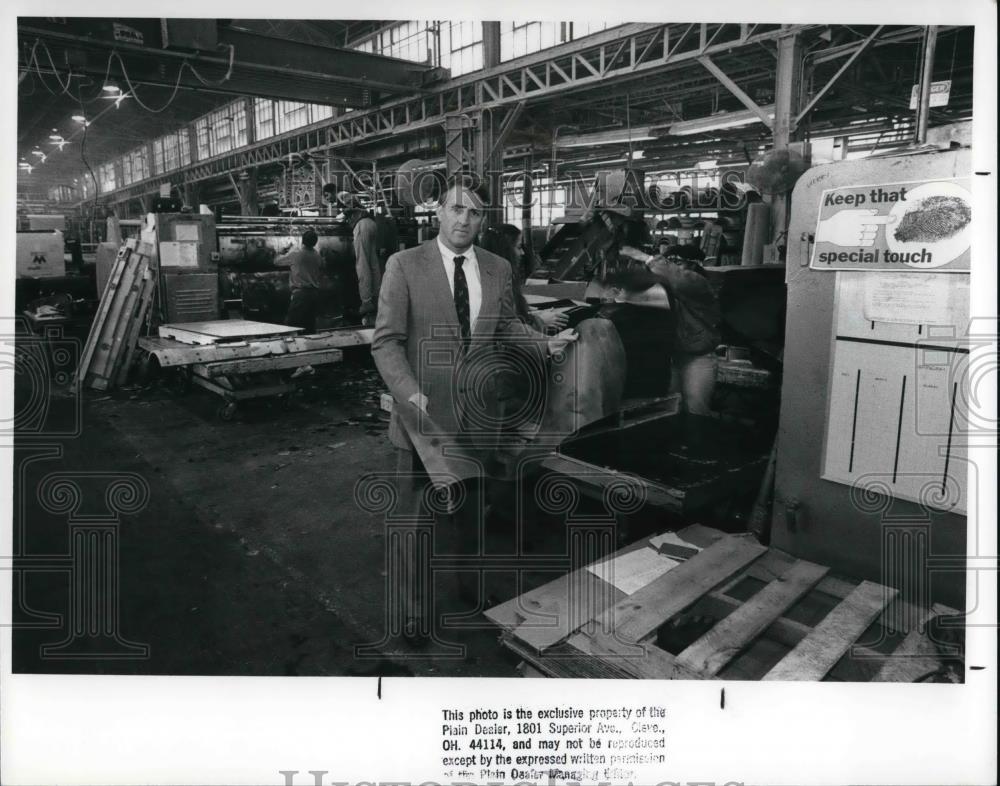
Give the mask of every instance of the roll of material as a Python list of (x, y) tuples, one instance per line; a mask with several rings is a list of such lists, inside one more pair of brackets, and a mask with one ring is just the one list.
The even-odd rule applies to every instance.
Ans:
[(769, 241), (770, 228), (769, 205), (765, 203), (755, 203), (748, 206), (741, 261), (741, 265), (759, 265), (763, 263), (763, 247)]

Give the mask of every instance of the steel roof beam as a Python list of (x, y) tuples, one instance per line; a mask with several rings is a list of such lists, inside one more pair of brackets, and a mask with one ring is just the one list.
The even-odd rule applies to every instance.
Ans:
[(699, 62), (748, 109), (752, 112), (769, 128), (773, 128), (773, 124), (771, 119), (758, 104), (751, 99), (738, 85), (707, 56), (697, 58)]

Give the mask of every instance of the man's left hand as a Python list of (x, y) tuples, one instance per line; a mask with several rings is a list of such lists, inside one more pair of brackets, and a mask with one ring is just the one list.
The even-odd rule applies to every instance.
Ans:
[(579, 336), (575, 329), (570, 328), (562, 331), (548, 340), (548, 351), (550, 356), (560, 353), (570, 344), (578, 340)]

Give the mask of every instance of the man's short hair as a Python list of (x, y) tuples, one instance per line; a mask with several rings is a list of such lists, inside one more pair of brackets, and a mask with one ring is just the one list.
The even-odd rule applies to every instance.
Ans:
[(318, 236), (316, 232), (310, 229), (303, 233), (302, 238), (302, 243), (305, 247), (314, 248), (318, 242)]
[(477, 177), (467, 173), (457, 173), (447, 179), (444, 190), (441, 193), (439, 199), (439, 205), (443, 205), (449, 192), (453, 189), (459, 188), (468, 191), (476, 196), (484, 206), (489, 204), (490, 200), (490, 196), (489, 191), (485, 183)]

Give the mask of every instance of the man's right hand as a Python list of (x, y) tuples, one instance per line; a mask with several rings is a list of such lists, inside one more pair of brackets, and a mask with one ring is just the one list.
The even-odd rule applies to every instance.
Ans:
[(408, 402), (414, 405), (426, 415), (428, 414), (427, 407), (428, 403), (428, 399), (426, 395), (420, 392), (417, 392), (408, 399)]
[(535, 315), (546, 329), (553, 329), (557, 331), (563, 330), (569, 322), (569, 316), (563, 312), (549, 309), (536, 311)]

